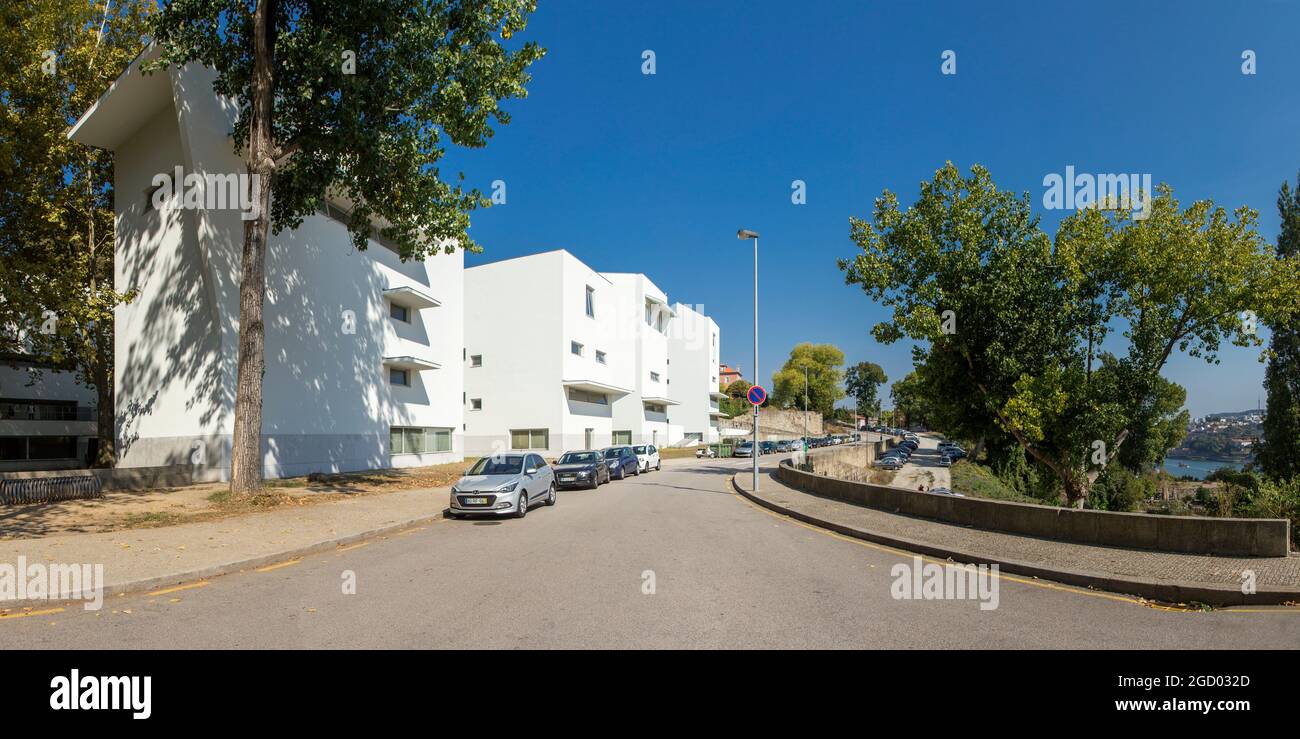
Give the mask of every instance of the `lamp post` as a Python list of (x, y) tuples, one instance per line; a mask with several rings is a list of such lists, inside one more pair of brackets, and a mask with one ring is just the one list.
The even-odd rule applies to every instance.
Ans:
[(809, 382), (808, 365), (805, 364), (803, 367), (805, 371), (805, 396), (803, 425), (804, 427), (803, 449), (805, 460), (807, 462), (808, 442), (807, 424), (808, 418), (808, 406)]
[[(753, 230), (741, 229), (736, 233), (739, 240), (753, 239), (754, 243), (754, 345), (753, 384), (757, 385), (759, 376), (758, 371), (758, 242), (759, 234)], [(753, 490), (756, 494), (759, 489), (759, 457), (760, 453), (759, 430), (759, 405), (753, 405), (753, 444), (752, 455)]]

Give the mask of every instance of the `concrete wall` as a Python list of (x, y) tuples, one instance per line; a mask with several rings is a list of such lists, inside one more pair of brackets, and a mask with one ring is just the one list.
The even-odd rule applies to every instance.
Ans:
[(1211, 555), (1281, 557), (1289, 554), (1289, 521), (1278, 519), (1237, 519), (1157, 515), (1083, 510), (934, 494), (841, 479), (802, 471), (783, 462), (777, 474), (787, 484), (811, 493), (877, 509), (957, 524), (1076, 543)]

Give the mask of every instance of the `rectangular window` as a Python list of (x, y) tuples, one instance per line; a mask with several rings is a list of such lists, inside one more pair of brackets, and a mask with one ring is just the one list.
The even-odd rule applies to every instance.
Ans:
[(645, 321), (647, 325), (653, 325), (653, 320), (652, 316), (653, 304), (648, 298), (645, 302)]
[(531, 449), (538, 450), (546, 450), (549, 446), (549, 429), (517, 429), (510, 431), (512, 449), (521, 450)]
[(606, 364), (606, 352), (597, 350), (595, 356), (596, 362), (602, 364)]
[(660, 382), (660, 377), (659, 373), (655, 372), (650, 372), (650, 378), (652, 382)]
[(472, 355), (470, 358), (470, 367), (482, 367), (482, 355)]
[(573, 388), (569, 388), (569, 397), (571, 400), (599, 404), (607, 404), (607, 396), (603, 394), (590, 392), (584, 390)]
[(401, 322), (410, 323), (408, 307), (394, 303), (390, 303), (390, 317)]
[(613, 445), (626, 445), (631, 444), (632, 432), (629, 430), (625, 430), (621, 431), (612, 431), (612, 441)]
[(587, 286), (585, 296), (585, 307), (587, 316), (594, 318), (594, 288)]
[(390, 427), (390, 454), (394, 455), (403, 454), (416, 454), (451, 451), (451, 428)]
[(482, 398), (476, 398), (470, 400), (471, 410), (482, 410)]
[(575, 341), (571, 341), (571, 353), (578, 356), (582, 356), (584, 349), (584, 345), (580, 343)]
[(390, 368), (389, 378), (392, 385), (405, 386), (409, 386), (409, 374), (408, 370), (395, 368)]

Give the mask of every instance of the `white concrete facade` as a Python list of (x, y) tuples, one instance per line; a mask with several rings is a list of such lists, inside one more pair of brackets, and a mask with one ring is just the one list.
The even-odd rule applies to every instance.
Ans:
[[(155, 176), (181, 169), (186, 175), (221, 176), (246, 172), (229, 135), (237, 112), (233, 102), (213, 94), (211, 71), (191, 66), (142, 77), (137, 68), (148, 52), (135, 62), (69, 133), (76, 141), (115, 151), (116, 229), (116, 289), (140, 291), (136, 300), (116, 310), (116, 406), (119, 467), (191, 466), (195, 479), (228, 479), (237, 361), (240, 265), (244, 222), (237, 208), (153, 208), (150, 202)], [(363, 252), (354, 251), (338, 210), (307, 217), (298, 228), (271, 235), (266, 257), (265, 344), (266, 371), (263, 382), (263, 458), (265, 475), (278, 476), (433, 464), (463, 459), (462, 352), (464, 323), (463, 256), (459, 251), (405, 264), (377, 239)]]
[(679, 303), (673, 306), (675, 317), (668, 338), (668, 353), (671, 369), (671, 396), (679, 405), (673, 409), (673, 420), (681, 425), (685, 440), (712, 443), (720, 440), (719, 420), (725, 415), (719, 410), (719, 403), (723, 395), (720, 391), (719, 382), (720, 330), (715, 321), (703, 313), (702, 306), (691, 306)]
[(553, 457), (567, 450), (602, 447), (617, 443), (672, 445), (683, 439), (683, 424), (676, 419), (680, 402), (673, 386), (679, 374), (698, 371), (701, 390), (709, 384), (706, 363), (688, 361), (679, 372), (670, 358), (670, 338), (676, 318), (664, 292), (643, 274), (599, 273), (565, 250), (557, 250), (476, 266), (466, 270), (465, 385), (467, 454), (480, 454), (525, 446)]

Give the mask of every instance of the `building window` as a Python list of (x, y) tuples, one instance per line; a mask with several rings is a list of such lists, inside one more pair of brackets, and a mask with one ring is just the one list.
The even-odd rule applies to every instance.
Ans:
[(656, 383), (660, 381), (660, 377), (659, 373), (655, 372), (650, 372), (650, 377), (651, 381)]
[(511, 449), (518, 450), (545, 450), (549, 448), (549, 429), (520, 429), (510, 431), (511, 443)]
[(587, 286), (585, 296), (585, 308), (587, 316), (594, 318), (594, 288)]
[(653, 312), (653, 303), (648, 298), (645, 302), (645, 321), (647, 325), (653, 325), (652, 310)]
[(390, 317), (396, 320), (406, 323), (410, 323), (408, 307), (394, 303), (390, 303)]
[(472, 355), (470, 358), (470, 367), (482, 367), (482, 355)]
[(597, 350), (595, 354), (596, 362), (602, 364), (606, 364), (606, 353), (603, 351)]
[(480, 398), (470, 399), (470, 406), (471, 410), (482, 410), (482, 399)]
[(646, 403), (644, 407), (647, 412), (666, 414), (666, 406), (660, 404), (650, 403)]
[(409, 371), (405, 369), (390, 368), (389, 375), (390, 384), (400, 386), (410, 386), (410, 378)]
[(415, 454), (445, 452), (452, 450), (451, 428), (390, 427), (390, 454), (394, 455), (403, 454)]
[(606, 405), (609, 403), (605, 394), (591, 392), (575, 388), (569, 388), (569, 396), (570, 400)]
[(612, 431), (612, 445), (626, 445), (631, 444), (632, 436), (632, 432), (629, 430), (625, 430), (621, 431)]
[(575, 341), (571, 341), (571, 353), (578, 356), (583, 356), (584, 349), (584, 345), (580, 343)]

